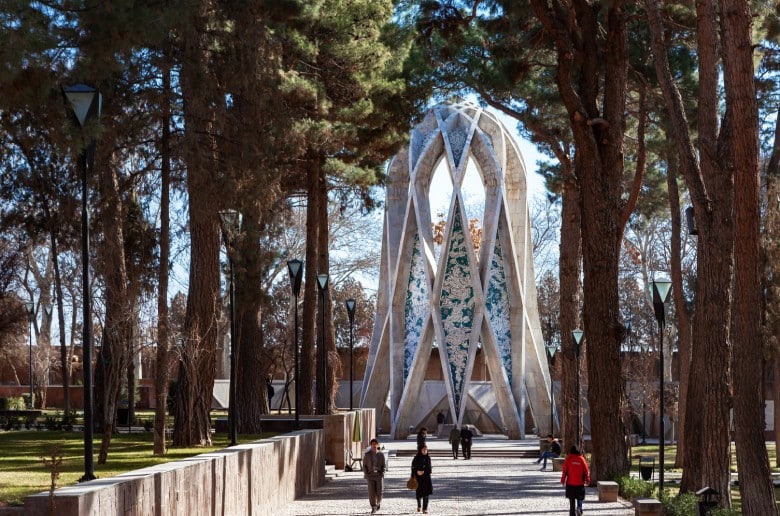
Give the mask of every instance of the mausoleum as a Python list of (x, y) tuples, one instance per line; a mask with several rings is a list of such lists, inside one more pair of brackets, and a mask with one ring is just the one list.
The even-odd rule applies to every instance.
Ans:
[[(529, 422), (541, 433), (549, 431), (550, 411), (549, 377), (537, 306), (525, 166), (516, 141), (495, 115), (470, 102), (436, 105), (412, 131), (409, 144), (396, 155), (389, 166), (376, 319), (362, 391), (362, 406), (377, 408), (377, 424), (396, 438), (404, 438), (409, 430), (431, 423), (439, 412), (445, 413), (448, 423), (473, 424), (483, 432), (503, 432), (511, 438), (523, 438)], [(482, 352), (490, 380), (472, 381), (476, 353)], [(431, 355), (439, 357), (444, 381), (425, 380)], [(443, 191), (446, 199), (439, 214), (431, 199), (441, 199)], [(479, 199), (475, 211), (473, 198)], [(526, 422), (527, 413), (534, 421)]]

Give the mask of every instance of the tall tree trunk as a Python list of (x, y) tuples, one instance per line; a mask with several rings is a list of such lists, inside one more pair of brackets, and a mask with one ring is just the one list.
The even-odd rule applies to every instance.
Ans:
[[(617, 283), (619, 247), (622, 236), (620, 224), (623, 163), (623, 126), (625, 109), (627, 57), (626, 20), (620, 2), (597, 7), (587, 2), (576, 1), (566, 5), (540, 0), (531, 0), (531, 5), (544, 28), (554, 39), (557, 59), (555, 80), (560, 97), (568, 113), (576, 147), (575, 168), (580, 188), (584, 285), (584, 330), (587, 341), (588, 389), (593, 444), (592, 477), (594, 481), (626, 473), (629, 468), (621, 409), (625, 404), (625, 391), (622, 383), (613, 381), (621, 376), (619, 351), (625, 330), (619, 320)], [(601, 18), (607, 22), (603, 29), (599, 22)]]
[(207, 193), (211, 182), (205, 167), (192, 164), (188, 169), (189, 177), (191, 242), (189, 288), (177, 387), (173, 441), (174, 446), (202, 446), (211, 444), (211, 431), (210, 412), (216, 365), (217, 313), (219, 309), (219, 269), (218, 265), (219, 241), (216, 208), (212, 205), (214, 197)]
[(315, 379), (315, 346), (317, 339), (316, 320), (318, 300), (317, 273), (317, 247), (319, 227), (317, 223), (318, 213), (318, 196), (319, 160), (317, 156), (311, 156), (307, 161), (307, 199), (305, 268), (304, 272), (302, 328), (302, 337), (300, 357), (300, 382), (296, 381), (296, 388), (300, 388), (301, 414), (313, 414), (315, 405), (312, 396), (312, 390)]
[(39, 408), (45, 408), (47, 390), (51, 368), (51, 315), (46, 308), (51, 302), (51, 285), (53, 273), (52, 258), (53, 254), (50, 252), (47, 260), (41, 269), (35, 261), (32, 244), (28, 248), (29, 270), (33, 275), (40, 292), (37, 314), (41, 318), (35, 317), (30, 321), (30, 330), (35, 336), (35, 347), (30, 350), (32, 354), (33, 386), (33, 398), (32, 403)]
[[(136, 338), (138, 334), (135, 328), (128, 344), (127, 368), (126, 375), (127, 395), (128, 411), (127, 415), (128, 427), (132, 426), (135, 420), (135, 401), (136, 379), (135, 356), (138, 351), (136, 347)], [(133, 326), (137, 328), (134, 324)]]
[[(325, 360), (325, 372), (326, 378), (323, 379), (323, 385), (327, 390), (325, 397), (326, 402), (325, 413), (329, 414), (335, 412), (335, 397), (338, 387), (336, 379), (340, 372), (340, 361), (336, 349), (333, 307), (331, 292), (332, 284), (329, 283), (329, 287), (324, 294), (324, 305), (319, 308), (324, 311), (325, 326), (321, 329), (324, 341), (324, 348), (320, 360)], [(328, 190), (327, 177), (321, 168), (321, 174), (318, 184), (320, 201), (318, 205), (319, 223), (317, 247), (318, 251), (318, 270), (324, 274), (329, 274), (329, 243)], [(323, 322), (323, 315), (318, 321)]]
[(764, 368), (761, 325), (761, 313), (757, 309), (761, 304), (760, 255), (760, 208), (758, 154), (758, 112), (753, 65), (752, 20), (748, 2), (744, 0), (721, 0), (721, 18), (726, 106), (734, 115), (725, 117), (734, 125), (729, 131), (735, 140), (727, 164), (734, 171), (735, 241), (734, 285), (733, 324), (733, 370), (735, 438), (742, 509), (744, 515), (767, 515), (776, 510), (775, 495), (764, 438), (765, 425), (763, 388)]
[(681, 211), (677, 181), (677, 161), (673, 156), (666, 160), (668, 164), (667, 177), (667, 186), (669, 194), (670, 211), (672, 215), (672, 226), (670, 248), (670, 257), (672, 288), (672, 294), (677, 314), (678, 338), (679, 390), (678, 396), (677, 427), (678, 434), (675, 467), (683, 467), (683, 451), (685, 447), (685, 418), (684, 418), (690, 373), (691, 351), (691, 327), (689, 309), (683, 293), (681, 254)]
[(570, 165), (563, 168), (564, 183), (562, 197), (562, 205), (559, 270), (560, 280), (560, 321), (562, 352), (559, 358), (562, 359), (561, 393), (562, 421), (562, 434), (565, 452), (572, 445), (580, 442), (580, 436), (577, 436), (577, 396), (575, 376), (576, 372), (576, 348), (570, 332), (581, 325), (579, 318), (581, 302), (580, 286), (581, 254), (581, 219), (578, 184)]
[[(764, 331), (765, 339), (770, 345), (769, 355), (774, 379), (780, 378), (780, 278), (780, 230), (780, 204), (775, 200), (780, 199), (780, 109), (776, 117), (774, 138), (772, 152), (766, 168), (766, 204), (767, 210), (764, 225), (763, 243), (764, 247), (764, 258), (765, 304), (764, 308), (765, 316)], [(777, 440), (780, 435), (780, 381), (774, 381), (772, 390), (774, 403), (773, 418), (773, 426)], [(780, 454), (776, 454), (775, 467), (780, 467)]]
[(168, 394), (168, 385), (170, 381), (170, 338), (168, 297), (170, 250), (170, 190), (171, 154), (170, 119), (171, 91), (169, 56), (169, 48), (164, 59), (162, 74), (161, 128), (160, 149), (161, 166), (160, 193), (160, 236), (159, 240), (160, 256), (158, 271), (157, 312), (157, 338), (155, 384), (154, 455), (165, 455), (167, 451), (165, 437)]
[(208, 53), (207, 2), (195, 2), (182, 35), (182, 54), (181, 85), (184, 101), (184, 117), (186, 128), (184, 138), (184, 160), (187, 167), (190, 225), (190, 262), (189, 285), (177, 389), (173, 442), (174, 446), (199, 446), (212, 444), (210, 415), (212, 394), (215, 376), (216, 348), (220, 290), (218, 205), (213, 190), (219, 163), (214, 136), (216, 128), (213, 100), (216, 90), (212, 83), (208, 66), (212, 58)]
[(70, 367), (68, 357), (68, 349), (66, 345), (65, 331), (64, 304), (62, 281), (59, 264), (59, 254), (57, 244), (57, 231), (53, 230), (50, 235), (51, 239), (53, 267), (54, 275), (54, 284), (56, 295), (56, 308), (59, 328), (64, 329), (59, 332), (60, 348), (60, 357), (61, 373), (63, 389), (64, 413), (66, 420), (69, 420), (71, 410), (70, 395)]
[[(717, 35), (715, 11), (711, 0), (697, 1), (697, 30), (700, 79), (698, 97), (699, 155), (702, 161), (698, 163), (680, 93), (672, 77), (664, 37), (665, 31), (656, 0), (645, 0), (652, 40), (654, 63), (664, 97), (680, 159), (680, 169), (690, 191), (699, 235), (697, 245), (698, 267), (690, 375), (697, 382), (689, 382), (684, 418), (686, 427), (708, 430), (687, 433), (683, 454), (684, 471), (681, 486), (683, 492), (697, 490), (703, 486), (709, 486), (722, 494), (721, 503), (730, 504), (729, 485), (730, 450), (729, 411), (731, 405), (730, 390), (730, 348), (729, 335), (733, 249), (733, 178), (719, 168), (719, 162), (726, 157), (717, 137), (718, 90)], [(728, 142), (728, 135), (722, 135), (722, 143)]]
[[(236, 414), (238, 427), (238, 431), (242, 433), (261, 433), (261, 416), (269, 413), (266, 380), (268, 368), (265, 350), (264, 334), (260, 329), (258, 322), (262, 312), (254, 292), (247, 292), (242, 295), (253, 296), (255, 300), (246, 304), (238, 303), (242, 308), (241, 314), (237, 316), (238, 335), (236, 337), (240, 342), (238, 349), (240, 359), (237, 364), (236, 392), (237, 404)], [(246, 282), (246, 286), (252, 287), (258, 283)], [(242, 294), (238, 293), (236, 298), (241, 298)]]
[[(621, 216), (621, 185), (623, 173), (623, 123), (625, 103), (627, 60), (627, 39), (624, 14), (618, 5), (605, 12), (608, 22), (604, 59), (603, 123), (598, 108), (599, 103), (592, 92), (594, 77), (582, 80), (578, 86), (584, 105), (570, 113), (577, 150), (577, 169), (581, 192), (584, 315), (584, 330), (587, 341), (588, 389), (593, 447), (592, 476), (595, 480), (612, 478), (629, 470), (624, 424), (619, 408), (626, 405), (624, 383), (613, 380), (622, 377), (619, 353), (625, 331), (619, 319), (618, 275), (620, 243), (622, 239)], [(581, 16), (587, 21), (580, 21), (584, 31), (596, 30), (595, 12), (583, 5)], [(587, 38), (584, 49), (585, 68), (596, 67), (597, 55), (588, 49)]]
[(124, 219), (124, 208), (116, 170), (112, 161), (104, 168), (101, 175), (102, 219), (104, 238), (100, 262), (101, 272), (105, 285), (105, 322), (95, 385), (100, 387), (96, 390), (96, 399), (100, 400), (98, 413), (103, 417), (101, 423), (103, 436), (97, 463), (105, 465), (114, 428), (117, 403), (127, 364), (128, 350), (132, 333), (132, 312), (128, 297), (128, 282), (125, 259), (123, 223)]
[[(726, 178), (714, 172), (716, 155), (709, 159), (702, 157), (702, 175), (712, 178), (711, 213), (707, 213), (706, 204), (694, 205), (699, 233), (697, 254), (698, 258), (696, 301), (696, 308), (693, 321), (693, 343), (690, 376), (698, 380), (690, 383), (686, 402), (685, 425), (691, 428), (707, 429), (707, 432), (689, 432), (686, 437), (683, 478), (681, 486), (684, 492), (697, 490), (703, 486), (709, 486), (721, 493), (729, 493), (730, 445), (730, 353), (729, 334), (733, 253), (731, 177)], [(726, 183), (715, 187), (718, 182)]]
[[(219, 142), (226, 147), (227, 181), (237, 185), (250, 184), (251, 190), (237, 187), (233, 189), (237, 194), (231, 201), (243, 214), (242, 236), (237, 245), (236, 268), (237, 368), (236, 389), (238, 430), (245, 433), (260, 433), (261, 416), (269, 412), (266, 380), (271, 359), (266, 346), (262, 323), (267, 296), (262, 291), (271, 264), (277, 263), (279, 250), (257, 245), (274, 229), (279, 203), (279, 172), (275, 170), (276, 158), (266, 155), (266, 149), (279, 147), (274, 139), (281, 130), (275, 110), (276, 82), (278, 49), (265, 24), (268, 9), (263, 3), (228, 0), (224, 8), (236, 27), (227, 45), (225, 71), (233, 93), (233, 103), (227, 114), (230, 122), (226, 127), (226, 137)], [(264, 162), (264, 167), (256, 167), (257, 162)]]
[(699, 233), (696, 308), (693, 324), (693, 342), (691, 376), (700, 380), (690, 384), (686, 409), (686, 424), (691, 428), (706, 428), (707, 432), (689, 433), (684, 454), (684, 471), (681, 486), (682, 491), (694, 491), (704, 486), (710, 486), (721, 494), (721, 503), (730, 506), (730, 410), (731, 406), (730, 377), (731, 344), (729, 340), (732, 272), (733, 267), (733, 175), (720, 167), (730, 154), (723, 149), (729, 140), (730, 123), (724, 120), (722, 134), (718, 137), (718, 43), (715, 7), (711, 0), (697, 1), (697, 48), (700, 62), (699, 117), (700, 177), (685, 176), (692, 195)]
[[(614, 380), (622, 377), (619, 351), (623, 336), (622, 324), (619, 320), (617, 279), (619, 248), (621, 237), (618, 226), (620, 206), (614, 194), (607, 194), (609, 176), (621, 168), (614, 163), (608, 166), (606, 158), (600, 166), (584, 166), (582, 172), (582, 234), (584, 282), (584, 328), (587, 347), (588, 379), (588, 398), (591, 414), (591, 432), (593, 443), (592, 475), (594, 480), (610, 478), (627, 471), (629, 467), (624, 436), (626, 432), (619, 408), (625, 405), (624, 383)], [(602, 161), (596, 156), (584, 153), (583, 160), (595, 164)]]
[[(268, 367), (265, 345), (264, 334), (261, 330), (260, 323), (262, 316), (261, 300), (257, 294), (257, 287), (262, 281), (261, 265), (256, 240), (252, 238), (243, 238), (241, 257), (238, 268), (241, 271), (236, 282), (236, 313), (238, 334), (234, 337), (238, 345), (236, 351), (238, 359), (237, 363), (236, 394), (237, 404), (236, 411), (238, 431), (242, 433), (261, 433), (261, 417), (269, 412), (266, 382)], [(243, 234), (254, 235), (260, 234), (257, 213), (248, 209), (244, 216)]]

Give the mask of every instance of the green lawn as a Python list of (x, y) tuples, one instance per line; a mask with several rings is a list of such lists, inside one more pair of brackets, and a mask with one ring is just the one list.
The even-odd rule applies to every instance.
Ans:
[[(0, 432), (0, 505), (21, 504), (25, 496), (48, 490), (51, 484), (51, 469), (44, 465), (43, 456), (50, 457), (52, 446), (59, 446), (63, 459), (58, 486), (76, 484), (84, 472), (84, 457), (83, 434), (78, 431), (20, 431)], [(95, 457), (94, 474), (101, 479), (121, 473), (220, 449), (227, 447), (229, 440), (226, 434), (213, 434), (213, 446), (194, 448), (170, 448), (165, 457), (153, 456), (153, 435), (149, 432), (129, 434), (121, 434), (113, 436), (106, 465), (97, 465), (97, 456), (102, 436), (96, 433), (94, 443)], [(239, 435), (239, 442), (245, 443), (274, 435), (274, 434), (258, 435)]]

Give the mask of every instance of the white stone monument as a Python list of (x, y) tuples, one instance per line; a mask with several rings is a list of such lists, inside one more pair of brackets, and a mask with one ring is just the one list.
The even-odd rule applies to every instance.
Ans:
[[(395, 156), (389, 168), (377, 310), (362, 395), (362, 407), (377, 407), (377, 420), (388, 410), (392, 437), (405, 438), (409, 428), (418, 428), (445, 406), (450, 420), (458, 424), (472, 423), (480, 413), (511, 438), (525, 437), (525, 410), (529, 407), (541, 435), (550, 419), (549, 376), (539, 320), (534, 279), (530, 221), (528, 215), (526, 170), (514, 138), (495, 116), (470, 102), (436, 105), (412, 131), (409, 145)], [(432, 177), (444, 165), (453, 185), (440, 245), (435, 242), (430, 202)], [(475, 167), (484, 188), (484, 210), (477, 219), (483, 230), (479, 244), (472, 241), (466, 207), (468, 193), (461, 188), (468, 169)], [(438, 345), (444, 382), (424, 382), (432, 347)], [(491, 382), (471, 382), (475, 355), (481, 345)]]

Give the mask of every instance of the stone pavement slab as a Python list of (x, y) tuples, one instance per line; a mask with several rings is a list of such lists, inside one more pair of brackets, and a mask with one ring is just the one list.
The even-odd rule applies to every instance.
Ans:
[[(429, 514), (466, 516), (529, 515), (568, 515), (568, 503), (560, 482), (560, 472), (551, 472), (551, 464), (545, 472), (534, 461), (538, 454), (539, 442), (537, 438), (514, 441), (488, 436), (474, 440), (473, 459), (452, 459), (446, 439), (428, 438), (428, 446), (432, 456), (432, 476), (434, 492), (430, 498)], [(311, 494), (294, 502), (277, 513), (284, 516), (355, 515), (370, 514), (366, 484), (360, 472), (346, 472), (331, 480)], [(410, 465), (416, 445), (415, 440), (391, 441), (379, 440), (391, 453), (384, 484), (384, 497), (378, 515), (398, 515), (417, 514), (414, 492), (406, 489), (405, 483), (411, 472)], [(616, 502), (599, 502), (596, 487), (588, 488), (584, 506), (584, 515), (617, 516), (633, 515), (634, 511), (630, 503), (620, 499)]]

